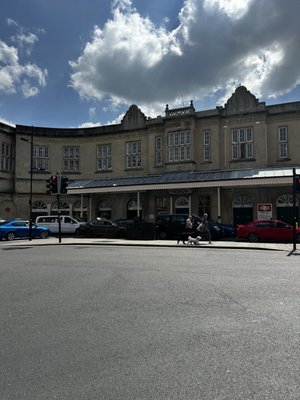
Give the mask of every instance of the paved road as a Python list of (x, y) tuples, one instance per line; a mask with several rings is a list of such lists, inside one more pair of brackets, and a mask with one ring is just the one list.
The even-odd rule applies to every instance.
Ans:
[(109, 243), (98, 246), (85, 243), (63, 246), (46, 246), (26, 245), (24, 240), (0, 245), (0, 357), (0, 386), (1, 400), (238, 400), (299, 400), (300, 319), (299, 308), (300, 272), (298, 254), (284, 251), (263, 251), (210, 247), (198, 249), (184, 247), (118, 246)]

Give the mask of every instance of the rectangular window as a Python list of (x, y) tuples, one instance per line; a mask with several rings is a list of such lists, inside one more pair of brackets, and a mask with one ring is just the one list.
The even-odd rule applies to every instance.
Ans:
[(78, 172), (79, 170), (79, 146), (75, 146), (71, 147), (68, 146), (63, 148), (63, 170), (66, 172)]
[(49, 155), (48, 146), (42, 146), (34, 145), (33, 148), (33, 170), (49, 171)]
[(288, 134), (287, 127), (280, 127), (279, 130), (279, 159), (288, 158)]
[(112, 157), (111, 144), (106, 144), (108, 145), (98, 145), (96, 151), (96, 156), (97, 170), (99, 171), (103, 171), (112, 169)]
[(203, 153), (204, 161), (210, 161), (211, 154), (210, 156), (211, 150), (211, 144), (210, 131), (204, 131), (203, 134), (203, 149), (204, 155)]
[(3, 171), (9, 171), (13, 169), (14, 168), (13, 157), (13, 150), (12, 146), (8, 143), (2, 142), (1, 145), (0, 165), (0, 169)]
[(249, 128), (232, 129), (232, 159), (234, 160), (241, 159), (250, 159), (254, 157), (253, 150), (253, 131), (251, 127), (247, 127)]
[(155, 165), (159, 166), (162, 165), (162, 142), (161, 137), (156, 137), (155, 140)]
[(126, 143), (126, 155), (127, 165), (126, 163), (127, 168), (131, 169), (132, 168), (141, 168), (142, 166), (141, 144), (141, 141), (137, 141), (135, 142), (130, 142)]
[(170, 132), (168, 135), (168, 161), (171, 162), (187, 161), (191, 160), (192, 155), (191, 140), (191, 131), (179, 131), (177, 132)]

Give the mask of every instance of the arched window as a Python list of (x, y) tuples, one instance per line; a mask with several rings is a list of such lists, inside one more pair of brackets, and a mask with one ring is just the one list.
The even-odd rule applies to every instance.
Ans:
[(112, 208), (110, 203), (107, 199), (103, 199), (99, 201), (98, 206), (98, 211), (97, 213), (98, 217), (104, 218), (107, 219), (111, 219), (111, 212)]
[(200, 196), (199, 197), (199, 202), (198, 213), (201, 217), (205, 214), (203, 213), (207, 213), (210, 218), (211, 214), (211, 200), (210, 196), (204, 195)]
[[(277, 199), (276, 206), (279, 207), (293, 207), (293, 196), (290, 194), (283, 194)], [(296, 201), (297, 203), (297, 198)]]
[(249, 196), (243, 195), (234, 198), (232, 206), (233, 208), (233, 220), (234, 224), (241, 224), (249, 222), (253, 220), (253, 204), (252, 200)]
[(74, 202), (73, 207), (73, 216), (77, 218), (81, 218), (85, 220), (87, 220), (88, 212), (88, 203), (87, 199), (83, 199), (82, 204), (80, 200)]
[(189, 213), (189, 201), (188, 197), (182, 196), (178, 198), (177, 198), (175, 202), (175, 213)]
[(32, 205), (32, 216), (33, 222), (39, 216), (47, 215), (48, 213), (47, 205), (44, 202), (40, 201), (34, 201)]
[[(129, 219), (137, 217), (138, 215), (137, 210), (138, 212), (138, 207), (137, 200), (135, 199), (130, 199), (127, 204), (127, 218), (129, 218)], [(140, 202), (139, 204), (139, 215), (140, 219), (142, 215), (142, 206)]]
[[(294, 220), (293, 194), (283, 194), (277, 198), (276, 205), (276, 218), (292, 225)], [(299, 212), (298, 201), (296, 198), (296, 218), (298, 221), (299, 217)]]
[(57, 201), (52, 205), (51, 213), (55, 215), (58, 214), (58, 209), (60, 209), (60, 213), (63, 215), (69, 215), (70, 213), (70, 207), (68, 203), (64, 202), (60, 202), (59, 208)]
[(233, 203), (233, 208), (252, 208), (253, 206), (253, 204), (251, 198), (247, 196), (238, 196), (234, 198)]

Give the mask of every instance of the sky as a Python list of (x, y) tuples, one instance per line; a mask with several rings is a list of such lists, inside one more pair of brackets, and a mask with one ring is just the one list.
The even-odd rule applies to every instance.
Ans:
[(166, 104), (171, 108), (188, 106), (192, 100), (197, 111), (223, 106), (238, 86), (243, 85), (260, 100), (268, 105), (296, 101), (300, 101), (300, 26), (299, 22), (300, 0), (69, 0), (1, 0), (0, 27), (0, 121), (12, 125), (16, 124), (63, 128), (87, 127), (119, 123), (131, 105), (136, 104), (147, 117), (163, 116)]

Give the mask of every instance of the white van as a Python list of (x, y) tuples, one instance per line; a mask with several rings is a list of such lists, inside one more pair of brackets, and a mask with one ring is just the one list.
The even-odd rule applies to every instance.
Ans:
[[(84, 221), (78, 220), (76, 218), (66, 215), (61, 215), (61, 233), (66, 234), (73, 234), (73, 233), (77, 234), (77, 230), (81, 225), (86, 224)], [(49, 215), (47, 216), (38, 216), (35, 223), (38, 225), (48, 227), (51, 233), (54, 234), (59, 233), (58, 215)]]

